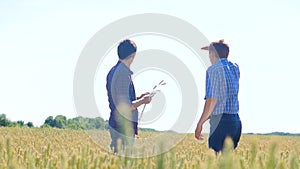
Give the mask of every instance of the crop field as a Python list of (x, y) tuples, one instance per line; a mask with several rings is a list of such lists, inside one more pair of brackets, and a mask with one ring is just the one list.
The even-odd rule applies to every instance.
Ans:
[[(47, 128), (18, 128), (0, 127), (0, 169), (12, 168), (21, 169), (35, 169), (52, 168), (69, 169), (78, 168), (82, 169), (93, 168), (109, 169), (118, 168), (130, 169), (151, 168), (165, 168), (169, 169), (178, 168), (184, 168), (188, 169), (199, 168), (212, 168), (245, 169), (249, 168), (254, 169), (285, 169), (290, 168), (295, 169), (299, 169), (300, 155), (300, 137), (276, 136), (248, 135), (242, 135), (240, 143), (237, 149), (233, 152), (230, 141), (227, 140), (225, 149), (222, 154), (215, 155), (213, 151), (208, 149), (207, 142), (200, 144), (199, 141), (195, 140), (193, 134), (187, 135), (179, 144), (169, 151), (156, 156), (145, 158), (131, 158), (115, 155), (107, 151), (103, 150), (103, 147), (99, 146), (87, 135), (85, 131)], [(109, 144), (110, 140), (108, 131), (101, 131), (101, 139), (96, 141), (102, 141)], [(141, 137), (152, 136), (159, 133), (141, 132)]]

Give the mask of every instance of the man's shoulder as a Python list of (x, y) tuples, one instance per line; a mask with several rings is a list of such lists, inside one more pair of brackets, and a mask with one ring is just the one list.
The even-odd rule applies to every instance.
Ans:
[(126, 75), (130, 74), (129, 73), (127, 69), (121, 64), (116, 64), (116, 65), (112, 67), (108, 73), (108, 75), (106, 76), (110, 77), (114, 76), (115, 77)]
[(115, 73), (115, 70), (116, 66), (113, 66), (109, 71), (107, 75), (107, 80), (111, 79), (109, 80), (111, 80)]
[(239, 72), (240, 70), (239, 69), (239, 65), (236, 63), (229, 62), (230, 67), (234, 70)]
[(223, 70), (223, 65), (221, 64), (218, 63), (214, 64), (209, 67), (208, 66), (207, 72), (210, 73), (221, 71)]
[(235, 67), (239, 68), (239, 65), (236, 63), (234, 63), (230, 61), (228, 61), (229, 65), (231, 65)]

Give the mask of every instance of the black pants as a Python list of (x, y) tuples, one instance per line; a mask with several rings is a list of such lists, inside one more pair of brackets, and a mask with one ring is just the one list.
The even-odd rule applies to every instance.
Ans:
[(120, 130), (115, 129), (109, 126), (109, 130), (111, 138), (111, 142), (110, 146), (114, 153), (119, 153), (120, 149), (120, 147), (123, 151), (125, 147), (130, 148), (133, 146), (134, 142), (134, 133), (132, 132), (128, 134), (124, 134), (126, 133), (120, 131)]
[(240, 139), (241, 135), (242, 125), (238, 114), (223, 114), (219, 115), (212, 115), (210, 118), (210, 129), (209, 144), (209, 148), (211, 148), (216, 152), (220, 152), (223, 148), (226, 137), (230, 137), (232, 140), (234, 144), (234, 148), (236, 148)]

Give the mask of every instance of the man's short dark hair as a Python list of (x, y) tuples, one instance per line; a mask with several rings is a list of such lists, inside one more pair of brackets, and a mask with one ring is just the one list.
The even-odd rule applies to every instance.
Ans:
[(125, 59), (127, 58), (137, 51), (137, 49), (136, 44), (132, 41), (128, 39), (126, 39), (119, 43), (118, 49), (118, 53), (119, 59)]
[(224, 43), (224, 40), (221, 40), (217, 42), (212, 42), (209, 47), (209, 50), (211, 50), (215, 52), (218, 56), (220, 58), (227, 58), (229, 54), (229, 48), (228, 44)]

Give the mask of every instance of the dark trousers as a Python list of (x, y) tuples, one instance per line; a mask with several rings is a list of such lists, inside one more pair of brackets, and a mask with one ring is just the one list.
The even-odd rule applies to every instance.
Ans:
[(133, 146), (134, 142), (134, 134), (135, 133), (125, 134), (119, 130), (113, 128), (109, 126), (109, 130), (111, 138), (111, 142), (110, 147), (114, 152), (114, 153), (118, 153), (121, 151), (119, 150), (124, 150), (127, 146), (127, 148), (131, 148)]
[(238, 114), (222, 114), (220, 115), (212, 115), (210, 118), (210, 129), (209, 144), (209, 148), (212, 148), (215, 152), (219, 152), (222, 151), (226, 137), (230, 137), (232, 140), (234, 144), (234, 148), (236, 148), (240, 139), (241, 135), (242, 126), (241, 121)]

